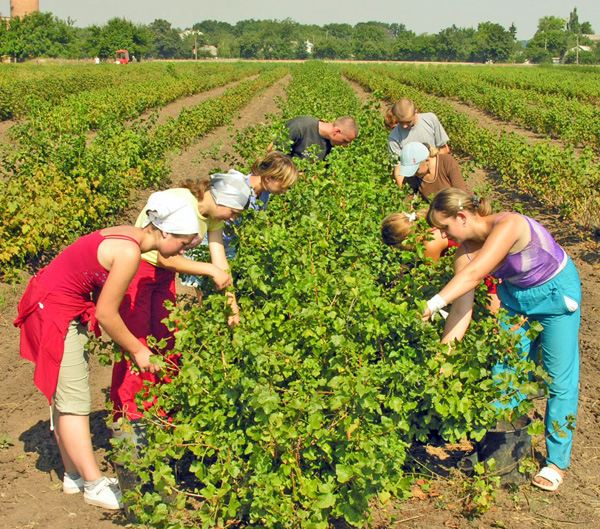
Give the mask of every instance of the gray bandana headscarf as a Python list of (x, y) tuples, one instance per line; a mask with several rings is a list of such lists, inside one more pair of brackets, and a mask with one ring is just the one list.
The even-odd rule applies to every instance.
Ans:
[(238, 210), (244, 210), (249, 202), (251, 192), (251, 188), (246, 182), (243, 174), (235, 170), (231, 170), (225, 174), (216, 174), (211, 176), (211, 181), (209, 189), (214, 200), (217, 205), (228, 207)]

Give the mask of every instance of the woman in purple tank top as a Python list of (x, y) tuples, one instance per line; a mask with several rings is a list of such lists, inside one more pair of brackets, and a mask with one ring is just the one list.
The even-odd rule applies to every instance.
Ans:
[[(438, 294), (428, 301), (422, 320), (427, 320), (448, 304), (453, 304), (445, 326), (442, 342), (447, 343), (462, 339), (471, 321), (475, 289), (486, 275), (490, 274), (504, 282), (497, 288), (502, 307), (512, 316), (526, 317), (525, 323), (516, 332), (523, 334), (520, 345), (524, 357), (537, 361), (538, 350), (541, 346), (543, 366), (551, 377), (545, 422), (547, 455), (546, 465), (533, 479), (532, 484), (545, 490), (555, 491), (562, 483), (565, 469), (569, 466), (572, 443), (572, 428), (566, 428), (577, 413), (579, 374), (579, 339), (581, 288), (578, 273), (572, 261), (544, 228), (534, 220), (517, 213), (492, 213), (488, 200), (470, 196), (461, 190), (451, 188), (440, 191), (432, 201), (427, 218), (430, 225), (439, 229), (443, 235), (461, 244), (455, 255), (455, 276)], [(543, 330), (535, 341), (529, 340), (525, 335), (533, 319), (542, 324)], [(502, 365), (494, 366), (493, 374), (499, 373), (506, 368)]]

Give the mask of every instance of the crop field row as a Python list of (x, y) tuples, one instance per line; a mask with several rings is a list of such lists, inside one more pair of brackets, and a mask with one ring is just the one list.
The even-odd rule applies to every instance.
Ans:
[(16, 68), (11, 64), (0, 70), (0, 90), (2, 94), (0, 101), (0, 120), (27, 117), (30, 112), (38, 113), (52, 106), (59, 106), (59, 114), (85, 111), (101, 123), (105, 112), (110, 109), (116, 118), (133, 119), (132, 109), (142, 110), (159, 106), (174, 99), (207, 90), (214, 86), (259, 73), (266, 68), (245, 63), (219, 64), (208, 64), (182, 63), (142, 65), (126, 72), (118, 65), (104, 65), (100, 68), (92, 66), (66, 67), (34, 67)]
[(458, 67), (438, 68), (402, 66), (376, 68), (372, 71), (385, 75), (424, 92), (442, 97), (459, 98), (462, 102), (485, 111), (502, 120), (515, 123), (533, 131), (555, 138), (559, 138), (567, 144), (577, 146), (591, 146), (597, 153), (600, 149), (600, 112), (596, 103), (592, 101), (584, 101), (565, 95), (507, 86), (496, 86), (470, 68)]
[[(4, 241), (0, 255), (0, 263), (5, 274), (18, 270), (43, 251), (54, 251), (60, 245), (74, 240), (78, 235), (105, 224), (108, 219), (125, 210), (133, 191), (163, 182), (167, 173), (164, 163), (165, 156), (171, 150), (183, 147), (214, 128), (227, 122), (236, 111), (258, 93), (286, 73), (286, 68), (265, 67), (257, 78), (245, 80), (230, 88), (222, 95), (182, 112), (178, 118), (154, 127), (151, 120), (140, 121), (129, 126), (123, 121), (132, 114), (118, 113), (119, 103), (114, 98), (96, 125), (94, 137), (90, 137), (89, 107), (82, 105), (72, 105), (67, 113), (62, 105), (39, 108), (28, 119), (12, 128), (9, 134), (14, 141), (3, 150), (0, 168), (3, 177), (0, 181), (0, 235)], [(216, 73), (212, 86), (223, 84), (257, 71), (250, 66), (231, 72), (228, 67), (223, 74)], [(162, 82), (162, 92), (155, 83), (153, 107), (173, 99), (171, 84)], [(91, 92), (73, 97), (88, 97), (102, 105), (103, 98), (96, 99)], [(135, 100), (135, 93), (124, 91), (120, 96)], [(203, 77), (196, 84), (206, 89), (210, 86)]]
[[(558, 69), (545, 67), (546, 68), (518, 68), (514, 69), (498, 68), (479, 68), (475, 71), (468, 69), (463, 70), (472, 79), (478, 79), (486, 82), (493, 86), (512, 88), (528, 91), (534, 91), (543, 95), (554, 94), (587, 102), (596, 103), (600, 100), (600, 72), (595, 68), (586, 69), (575, 67)], [(458, 71), (463, 69), (459, 66)]]
[[(411, 238), (416, 250), (388, 248), (379, 241), (380, 222), (387, 213), (398, 211), (408, 193), (394, 184), (387, 152), (387, 137), (378, 103), (409, 96), (422, 112), (436, 112), (449, 134), (452, 149), (502, 176), (501, 184), (535, 198), (583, 227), (592, 227), (600, 215), (600, 175), (592, 142), (577, 152), (572, 144), (562, 149), (542, 140), (532, 144), (520, 135), (493, 132), (457, 111), (442, 97), (462, 97), (454, 85), (471, 70), (438, 70), (426, 80), (428, 70), (394, 66), (334, 65), (312, 61), (304, 64), (234, 65), (144, 65), (143, 69), (111, 67), (105, 71), (81, 69), (87, 87), (73, 87), (65, 98), (50, 89), (10, 115), (23, 117), (11, 130), (0, 164), (0, 266), (8, 280), (86, 232), (109, 224), (127, 209), (136, 190), (168, 185), (167, 154), (194, 144), (210, 131), (226, 123), (266, 88), (292, 73), (277, 114), (235, 134), (235, 147), (245, 173), (270, 142), (280, 137), (286, 119), (307, 114), (329, 122), (344, 114), (356, 117), (361, 135), (346, 148), (335, 148), (325, 162), (300, 160), (301, 178), (287, 194), (271, 198), (268, 212), (248, 211), (238, 231), (238, 254), (231, 267), (243, 320), (237, 327), (228, 328), (229, 307), (223, 294), (207, 295), (202, 306), (174, 306), (168, 324), (175, 332), (180, 365), (172, 383), (147, 388), (156, 405), (145, 413), (148, 443), (135, 460), (124, 446), (118, 456), (140, 480), (126, 498), (137, 521), (153, 528), (235, 527), (325, 529), (338, 524), (360, 527), (368, 522), (373, 504), (386, 506), (410, 497), (416, 474), (409, 447), (436, 437), (449, 442), (476, 440), (511, 411), (497, 408), (516, 392), (536, 395), (545, 376), (542, 369), (516, 356), (517, 337), (502, 330), (486, 308), (486, 287), (477, 289), (473, 320), (463, 340), (450, 350), (439, 342), (444, 322), (420, 320), (426, 303), (451, 277), (453, 269), (450, 255), (433, 264), (423, 260), (423, 249)], [(225, 92), (157, 125), (155, 116), (127, 123), (144, 111), (189, 94), (235, 81)], [(497, 481), (479, 465), (463, 505), (466, 514), (483, 513), (489, 506)], [(541, 83), (533, 74), (510, 90), (526, 90), (541, 111), (554, 103), (541, 94)], [(474, 92), (496, 91), (491, 73), (462, 84)], [(374, 93), (373, 100), (363, 105), (342, 75)], [(18, 78), (17, 83), (52, 83), (38, 71)], [(491, 368), (502, 361), (513, 369), (492, 381)], [(558, 80), (551, 80), (553, 97), (567, 97)], [(522, 400), (516, 415), (533, 410), (532, 400)], [(574, 104), (589, 105), (593, 95), (574, 99)], [(65, 79), (76, 79), (77, 73), (64, 70)], [(123, 109), (126, 100), (144, 101)], [(110, 351), (107, 344), (98, 346), (102, 355)], [(11, 81), (0, 73), (0, 85)]]
[[(572, 146), (562, 148), (542, 140), (531, 145), (524, 136), (515, 133), (495, 132), (454, 109), (451, 103), (425, 93), (404, 82), (403, 69), (391, 69), (383, 73), (378, 69), (362, 66), (348, 66), (343, 68), (344, 74), (370, 91), (379, 91), (383, 98), (393, 102), (404, 96), (412, 99), (420, 110), (434, 112), (440, 119), (450, 136), (452, 149), (471, 157), (479, 166), (499, 172), (503, 185), (531, 196), (547, 206), (558, 209), (564, 216), (573, 220), (585, 229), (596, 227), (600, 216), (600, 171), (595, 150), (589, 147), (584, 148), (578, 154)], [(420, 75), (426, 76), (425, 69)]]

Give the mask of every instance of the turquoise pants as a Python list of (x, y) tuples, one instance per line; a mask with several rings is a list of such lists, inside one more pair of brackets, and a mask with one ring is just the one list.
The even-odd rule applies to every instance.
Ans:
[[(521, 346), (523, 356), (538, 362), (538, 351), (541, 345), (543, 367), (553, 380), (550, 384), (545, 420), (547, 452), (547, 464), (553, 464), (563, 470), (570, 465), (570, 455), (572, 447), (572, 432), (565, 428), (568, 415), (576, 416), (578, 407), (579, 373), (579, 340), (581, 288), (578, 272), (570, 258), (565, 268), (553, 279), (539, 286), (526, 289), (517, 288), (505, 281), (498, 286), (498, 293), (503, 308), (507, 310), (510, 316), (521, 315), (541, 323), (543, 330), (534, 342), (522, 336)], [(566, 437), (559, 436), (553, 425), (556, 420)], [(506, 367), (500, 363), (492, 369), (494, 374), (501, 372)], [(517, 332), (524, 335), (530, 324), (526, 322)], [(510, 325), (502, 324), (508, 329)]]

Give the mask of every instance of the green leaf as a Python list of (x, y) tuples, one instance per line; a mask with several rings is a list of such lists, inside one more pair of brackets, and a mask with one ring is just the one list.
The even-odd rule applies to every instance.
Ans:
[(335, 495), (332, 493), (328, 493), (319, 495), (315, 506), (320, 509), (325, 509), (333, 507), (335, 505), (336, 501)]
[(349, 481), (353, 477), (354, 473), (350, 467), (344, 465), (338, 464), (336, 467), (336, 472), (337, 478), (339, 483), (345, 483)]

